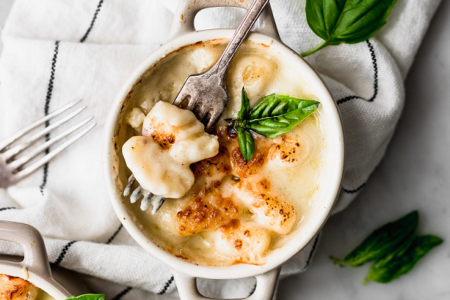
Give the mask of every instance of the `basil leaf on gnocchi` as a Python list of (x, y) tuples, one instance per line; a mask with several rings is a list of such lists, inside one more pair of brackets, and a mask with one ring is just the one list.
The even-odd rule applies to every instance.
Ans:
[(317, 110), (320, 103), (314, 100), (310, 100), (300, 99), (282, 95), (271, 95), (262, 100), (263, 104), (258, 103), (252, 111), (250, 119), (247, 123), (247, 128), (256, 132), (269, 138), (274, 138), (280, 135), (288, 132)]
[(296, 98), (285, 95), (280, 95), (274, 94), (268, 95), (260, 99), (256, 105), (248, 113), (247, 102), (243, 99), (247, 96), (243, 87), (242, 105), (238, 115), (239, 119), (235, 121), (236, 127), (241, 127), (263, 135), (268, 138), (274, 138), (288, 132), (317, 110), (320, 102), (313, 100)]

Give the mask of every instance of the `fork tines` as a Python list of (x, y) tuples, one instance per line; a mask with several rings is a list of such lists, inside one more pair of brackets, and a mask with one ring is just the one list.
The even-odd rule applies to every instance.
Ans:
[[(79, 107), (39, 132), (34, 134), (25, 141), (14, 145), (14, 143), (37, 127), (58, 116), (76, 106), (81, 100), (81, 99), (68, 104), (40, 119), (20, 130), (8, 138), (0, 142), (0, 187), (7, 187), (27, 176), (48, 162), (61, 152), (83, 136), (95, 127), (96, 123), (91, 121), (93, 117), (87, 118), (59, 134), (49, 139), (44, 143), (38, 146), (19, 157), (16, 157), (21, 153), (51, 132), (81, 113), (87, 106)], [(68, 136), (83, 127), (83, 130), (79, 132), (50, 152), (30, 165), (23, 168), (23, 166), (57, 142)]]

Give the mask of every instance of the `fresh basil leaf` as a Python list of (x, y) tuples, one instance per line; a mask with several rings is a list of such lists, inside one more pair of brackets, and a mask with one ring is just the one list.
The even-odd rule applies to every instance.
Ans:
[(294, 110), (307, 108), (311, 106), (318, 105), (319, 101), (296, 98), (285, 95), (270, 94), (260, 99), (256, 105), (251, 109), (250, 114), (250, 119), (255, 120), (274, 117), (281, 116), (289, 112)]
[(385, 24), (388, 17), (397, 0), (307, 0), (305, 9), (308, 24), (312, 31), (325, 41), (316, 48), (301, 54), (305, 57), (323, 48), (328, 45), (337, 45), (341, 43), (355, 44), (373, 37), (376, 32)]
[(370, 235), (357, 247), (346, 256), (344, 260), (342, 260), (332, 257), (330, 257), (335, 263), (341, 266), (345, 264), (355, 267), (363, 265), (365, 263), (382, 258), (391, 253), (401, 244), (406, 240), (413, 235), (417, 227), (419, 217), (417, 211), (414, 211), (395, 221), (385, 225), (376, 230)]
[(239, 119), (243, 120), (247, 120), (249, 116), (250, 108), (250, 102), (244, 87), (242, 88), (241, 103), (241, 108), (238, 114)]
[(309, 100), (296, 98), (284, 95), (271, 94), (262, 98), (252, 109), (250, 112), (250, 118), (246, 123), (245, 127), (265, 136), (269, 138), (274, 138), (291, 130), (315, 111), (320, 103), (314, 100)]
[(247, 130), (241, 127), (237, 127), (238, 133), (238, 139), (240, 150), (246, 162), (250, 161), (254, 153), (255, 149), (255, 143), (251, 133)]
[(376, 261), (372, 266), (364, 282), (372, 281), (370, 280), (382, 283), (388, 283), (409, 272), (421, 258), (423, 258), (429, 251), (443, 242), (443, 240), (438, 237), (430, 235), (424, 236), (414, 236), (412, 242), (406, 242), (393, 253)]
[(316, 35), (320, 37), (324, 40), (329, 40), (335, 28), (338, 23), (344, 9), (344, 7), (347, 1), (345, 0), (307, 0), (305, 10), (308, 24), (311, 29)]
[(101, 294), (84, 294), (86, 295), (82, 295), (75, 297), (77, 296), (72, 296), (66, 299), (67, 300), (105, 300), (105, 295)]

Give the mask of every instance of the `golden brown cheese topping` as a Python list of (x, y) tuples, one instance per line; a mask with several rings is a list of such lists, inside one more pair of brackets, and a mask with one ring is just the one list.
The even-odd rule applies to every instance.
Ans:
[(0, 299), (11, 300), (32, 300), (36, 299), (39, 289), (29, 282), (21, 278), (4, 275), (0, 275)]
[(224, 200), (219, 193), (219, 195), (212, 195), (205, 197), (199, 197), (194, 200), (194, 203), (189, 203), (186, 208), (177, 212), (176, 217), (176, 226), (181, 236), (194, 235), (205, 230), (214, 230), (219, 226), (225, 222), (236, 216), (239, 210), (229, 198)]
[(175, 141), (175, 136), (173, 132), (167, 132), (163, 129), (161, 124), (159, 124), (155, 127), (159, 128), (154, 130), (153, 131), (144, 133), (143, 136), (147, 136), (151, 137), (154, 141), (156, 143), (162, 148), (160, 149), (166, 150), (170, 149), (173, 143), (174, 145)]
[(54, 298), (49, 295), (35, 286), (31, 283), (21, 278), (5, 275), (0, 274), (0, 299), (3, 300), (54, 300)]
[(252, 175), (255, 175), (265, 162), (266, 156), (259, 148), (255, 148), (255, 153), (250, 161), (248, 162), (245, 161), (238, 146), (232, 150), (232, 157), (231, 161), (233, 165), (235, 173), (242, 178), (247, 178)]
[(233, 219), (227, 224), (220, 227), (214, 234), (218, 251), (226, 255), (231, 255), (235, 257), (235, 263), (249, 263), (258, 264), (256, 262), (262, 257), (268, 248), (270, 243), (270, 237), (266, 230), (259, 227), (243, 223), (236, 219)]
[(257, 215), (264, 226), (272, 231), (281, 234), (285, 234), (291, 231), (292, 228), (296, 219), (296, 215), (294, 207), (283, 198), (281, 193), (277, 193), (270, 188), (271, 184), (267, 179), (257, 179), (254, 181), (244, 181), (240, 182), (238, 195), (242, 201), (249, 205), (249, 209)]
[(230, 174), (232, 170), (231, 167), (230, 161), (228, 157), (228, 150), (222, 145), (219, 149), (219, 153), (215, 156), (211, 158), (206, 159), (191, 165), (191, 169), (192, 169), (196, 178), (207, 177), (211, 177), (218, 172), (225, 174)]
[[(254, 261), (256, 253), (261, 257), (270, 242), (270, 237), (264, 228), (280, 234), (287, 234), (292, 228), (296, 218), (295, 208), (285, 200), (281, 192), (274, 191), (269, 180), (256, 174), (263, 167), (268, 158), (269, 149), (271, 140), (261, 137), (256, 138), (255, 149), (255, 155), (248, 163), (244, 160), (238, 146), (237, 137), (224, 126), (218, 129), (220, 149), (217, 155), (194, 164), (190, 167), (194, 172), (196, 182), (194, 186), (183, 199), (183, 203), (188, 203), (177, 212), (175, 218), (176, 228), (181, 236), (194, 235), (204, 231), (220, 231), (219, 239), (222, 249), (233, 249), (232, 253), (247, 254), (254, 252), (252, 256)], [(220, 191), (222, 184), (226, 181), (233, 181), (230, 174), (234, 177), (234, 193), (229, 197), (224, 197)], [(241, 224), (240, 220), (248, 219), (249, 212), (255, 214), (258, 218), (260, 225), (253, 225), (250, 230), (246, 224)], [(240, 254), (235, 263), (244, 261), (255, 262), (250, 259), (244, 260)], [(250, 234), (251, 230), (255, 234)]]

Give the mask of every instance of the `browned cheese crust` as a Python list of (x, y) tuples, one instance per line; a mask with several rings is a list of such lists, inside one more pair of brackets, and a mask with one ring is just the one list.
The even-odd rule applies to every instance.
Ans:
[[(228, 127), (222, 126), (216, 133), (219, 138), (220, 148), (219, 153), (214, 157), (196, 163), (191, 166), (196, 179), (195, 183), (187, 195), (185, 204), (177, 212), (175, 217), (176, 229), (181, 236), (194, 235), (203, 231), (214, 231), (218, 230), (223, 233), (230, 231), (229, 236), (238, 234), (237, 228), (245, 228), (238, 221), (248, 217), (248, 209), (257, 213), (259, 218), (264, 218), (262, 225), (271, 231), (280, 232), (280, 230), (273, 230), (273, 225), (289, 229), (295, 218), (294, 207), (285, 201), (271, 188), (271, 184), (267, 179), (259, 177), (258, 173), (268, 158), (270, 149), (273, 145), (272, 139), (255, 136), (255, 154), (249, 162), (245, 161), (238, 146), (237, 136)], [(246, 190), (244, 197), (225, 197), (219, 192), (224, 180), (228, 180), (240, 190)], [(231, 241), (237, 250), (243, 244), (236, 238), (233, 242), (230, 237)], [(250, 235), (242, 235), (248, 241), (259, 237)], [(288, 233), (283, 228), (283, 233)], [(244, 234), (240, 231), (239, 235)]]
[(220, 227), (216, 233), (216, 243), (219, 247), (218, 251), (228, 255), (233, 254), (235, 258), (234, 263), (247, 263), (258, 264), (256, 258), (264, 254), (268, 248), (270, 243), (270, 237), (266, 230), (258, 227), (243, 223), (236, 219), (233, 219), (228, 223)]
[(156, 124), (150, 128), (144, 128), (143, 131), (143, 136), (150, 137), (162, 148), (160, 149), (166, 150), (170, 149), (172, 145), (175, 141), (175, 136), (173, 132), (173, 128), (170, 129), (172, 129), (170, 133), (164, 130), (166, 126), (158, 122), (154, 121), (150, 123), (152, 124)]
[(34, 300), (39, 292), (39, 289), (29, 282), (21, 278), (5, 275), (0, 275), (0, 300)]
[(295, 218), (294, 207), (274, 193), (271, 188), (270, 183), (267, 179), (263, 179), (256, 182), (241, 182), (239, 185), (240, 189), (251, 195), (250, 199), (253, 199), (248, 204), (256, 210), (259, 210), (266, 217), (269, 224), (282, 228), (289, 227), (293, 222), (293, 218)]
[(239, 210), (230, 199), (224, 199), (219, 196), (221, 195), (213, 195), (209, 197), (199, 197), (192, 202), (188, 204), (186, 208), (177, 212), (176, 225), (179, 232), (182, 236), (194, 235), (201, 231), (211, 229), (215, 229), (226, 221), (236, 216)]

